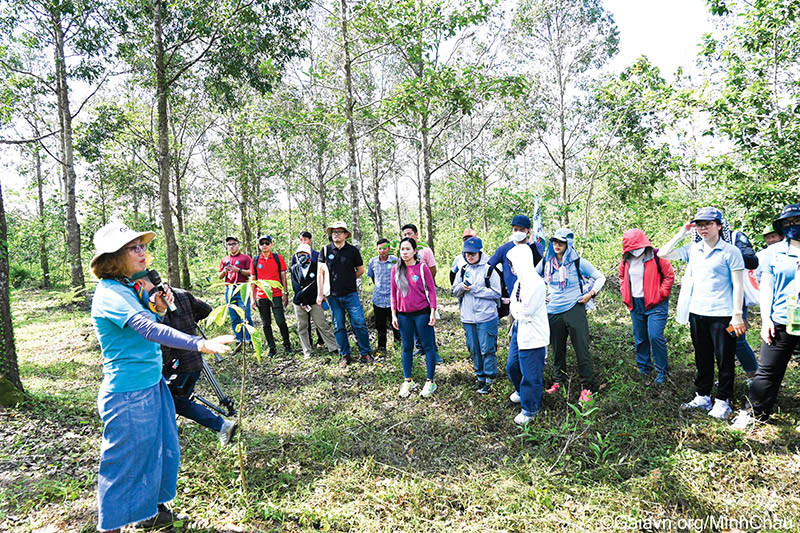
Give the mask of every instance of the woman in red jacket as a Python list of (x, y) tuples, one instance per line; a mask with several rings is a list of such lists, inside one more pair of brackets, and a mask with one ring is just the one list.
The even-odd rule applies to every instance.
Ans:
[(630, 229), (623, 234), (623, 255), (619, 268), (620, 288), (623, 300), (630, 311), (636, 348), (636, 362), (640, 372), (645, 375), (649, 375), (655, 365), (656, 373), (655, 384), (662, 384), (666, 382), (669, 370), (666, 341), (664, 333), (668, 312), (668, 300), (674, 281), (674, 271), (669, 261), (658, 257), (656, 251), (642, 230)]

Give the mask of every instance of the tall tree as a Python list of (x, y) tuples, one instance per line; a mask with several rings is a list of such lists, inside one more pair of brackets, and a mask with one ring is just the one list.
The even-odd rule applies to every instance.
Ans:
[(511, 43), (518, 66), (531, 77), (531, 91), (520, 107), (518, 115), (521, 131), (542, 147), (555, 170), (560, 207), (560, 217), (562, 225), (569, 225), (569, 213), (577, 196), (570, 189), (571, 182), (577, 177), (580, 158), (594, 143), (592, 120), (596, 118), (591, 99), (586, 94), (597, 68), (602, 66), (617, 52), (618, 32), (611, 15), (603, 9), (601, 0), (523, 0), (514, 16)]
[(121, 4), (117, 13), (123, 39), (120, 48), (120, 54), (134, 66), (147, 65), (146, 75), (155, 91), (158, 129), (157, 154), (162, 225), (166, 240), (169, 283), (180, 284), (180, 269), (178, 248), (172, 217), (168, 105), (170, 92), (178, 81), (192, 72), (202, 73), (206, 90), (222, 105), (235, 106), (238, 86), (243, 82), (263, 92), (269, 91), (280, 75), (284, 64), (290, 59), (302, 54), (298, 44), (302, 33), (296, 13), (307, 8), (308, 0), (254, 0), (246, 3), (239, 0), (201, 1), (180, 0), (167, 3), (160, 0), (140, 0)]
[(7, 229), (2, 190), (2, 184), (0, 184), (0, 405), (11, 405), (21, 400), (23, 389), (19, 374), (14, 336), (9, 294), (10, 290), (9, 275), (10, 268), (9, 261)]

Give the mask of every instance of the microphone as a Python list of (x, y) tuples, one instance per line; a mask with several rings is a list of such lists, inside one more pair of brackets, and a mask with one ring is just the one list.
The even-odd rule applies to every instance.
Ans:
[[(159, 274), (156, 270), (148, 270), (147, 275), (148, 278), (155, 288), (163, 294), (165, 294), (165, 286)], [(177, 309), (174, 303), (166, 300), (165, 298), (169, 311), (173, 312)]]

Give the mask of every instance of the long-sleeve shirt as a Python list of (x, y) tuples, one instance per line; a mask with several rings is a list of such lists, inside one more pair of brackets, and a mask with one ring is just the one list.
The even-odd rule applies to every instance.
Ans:
[[(580, 273), (577, 272), (575, 260), (568, 262), (567, 269), (568, 274), (565, 286), (561, 288), (556, 276), (552, 276), (548, 288), (548, 294), (547, 313), (554, 314), (565, 312), (574, 307), (582, 296), (580, 276), (592, 278), (593, 282), (591, 287), (585, 286), (584, 291), (594, 290), (595, 294), (601, 290), (605, 283), (606, 279), (604, 275), (586, 259), (581, 257), (579, 261)], [(544, 269), (544, 260), (537, 267), (537, 272), (542, 276)]]
[(435, 309), (437, 305), (434, 281), (430, 269), (421, 262), (406, 268), (406, 272), (408, 281), (408, 291), (406, 295), (403, 295), (396, 281), (396, 274), (399, 264), (393, 267), (391, 273), (391, 305), (394, 310), (398, 312), (414, 312), (423, 310), (427, 308)]

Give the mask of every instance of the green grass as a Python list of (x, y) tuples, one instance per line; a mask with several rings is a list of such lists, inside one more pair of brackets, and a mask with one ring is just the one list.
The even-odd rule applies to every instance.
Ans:
[[(693, 394), (693, 355), (687, 329), (669, 321), (667, 329), (672, 375), (669, 385), (657, 389), (639, 377), (634, 363), (629, 315), (615, 295), (604, 293), (590, 319), (597, 384), (596, 412), (579, 417), (568, 404), (576, 404), (579, 392), (576, 375), (561, 394), (544, 397), (542, 414), (524, 431), (511, 424), (517, 410), (506, 400), (512, 386), (502, 378), (491, 396), (482, 397), (469, 390), (473, 379), (454, 300), (447, 297), (436, 334), (446, 363), (437, 369), (438, 392), (430, 399), (397, 397), (402, 377), (399, 354), (392, 350), (372, 366), (355, 364), (343, 372), (329, 356), (264, 359), (260, 365), (249, 355), (244, 400), (239, 398), (241, 360), (231, 357), (213, 367), (225, 390), (234, 395), (243, 417), (242, 445), (247, 491), (242, 489), (236, 445), (221, 450), (213, 433), (183, 418), (178, 422), (183, 452), (176, 508), (191, 515), (190, 531), (600, 531), (616, 516), (625, 525), (648, 519), (677, 520), (712, 516), (743, 517), (775, 515), (793, 520), (793, 529), (800, 529), (800, 454), (798, 365), (792, 361), (779, 398), (780, 413), (772, 421), (744, 434), (701, 414), (680, 412), (679, 405)], [(50, 526), (57, 530), (90, 531), (94, 529), (96, 469), (102, 427), (93, 404), (102, 377), (99, 351), (86, 310), (67, 305), (53, 293), (20, 290), (13, 297), (22, 378), (30, 398), (17, 408), (0, 410), (0, 531), (33, 531)], [(499, 337), (501, 366), (507, 353), (507, 325), (504, 320)], [(424, 381), (424, 362), (415, 361), (414, 379)], [(737, 372), (737, 399), (744, 400), (743, 373)], [(218, 295), (207, 295), (211, 303), (219, 303)], [(574, 353), (567, 357), (574, 372)]]

